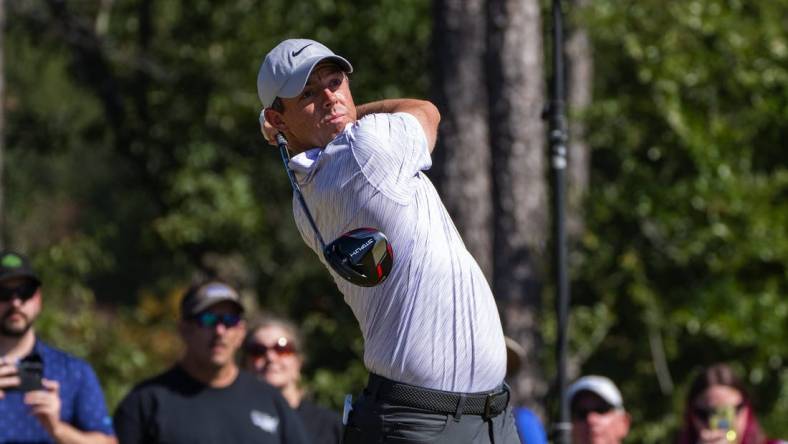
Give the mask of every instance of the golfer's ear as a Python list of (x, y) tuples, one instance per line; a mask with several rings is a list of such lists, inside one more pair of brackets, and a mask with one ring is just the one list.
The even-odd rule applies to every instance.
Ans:
[(631, 417), (628, 412), (619, 412), (619, 418), (616, 425), (614, 425), (615, 433), (623, 440), (628, 434), (630, 429), (631, 421)]
[(264, 112), (265, 121), (277, 130), (283, 132), (287, 130), (287, 126), (283, 118), (283, 116), (280, 112), (270, 108), (266, 108)]

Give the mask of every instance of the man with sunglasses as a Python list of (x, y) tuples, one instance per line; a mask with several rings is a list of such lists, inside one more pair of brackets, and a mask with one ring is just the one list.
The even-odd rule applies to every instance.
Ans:
[[(344, 432), (344, 444), (394, 441), (442, 443), (520, 443), (508, 403), (509, 389), (504, 383), (506, 356), (503, 332), (494, 297), (484, 274), (466, 248), (436, 190), (424, 172), (431, 167), (440, 118), (439, 110), (429, 101), (414, 99), (387, 99), (359, 105), (354, 102), (349, 75), (354, 70), (350, 62), (315, 40), (287, 39), (268, 52), (258, 72), (257, 87), (263, 109), (262, 131), (268, 142), (281, 132), (293, 156), (288, 163), (313, 219), (299, 204), (294, 205), (294, 214), (301, 237), (327, 267), (359, 323), (364, 339), (364, 363), (370, 374), (365, 393), (353, 404)], [(342, 278), (325, 257), (316, 230), (328, 239), (337, 239), (347, 231), (368, 226), (385, 234), (393, 250), (393, 264), (387, 279), (375, 286), (360, 286)], [(382, 258), (388, 249), (376, 252)]]
[(98, 379), (88, 363), (62, 351), (49, 346), (36, 337), (33, 325), (42, 308), (41, 281), (31, 266), (29, 260), (20, 253), (0, 251), (0, 442), (73, 443), (116, 443), (110, 417)]
[(630, 425), (630, 417), (624, 408), (623, 401), (620, 391), (610, 379), (602, 376), (591, 375), (581, 377), (570, 386), (567, 393), (572, 419), (572, 430), (573, 444), (620, 444), (628, 434)]
[(298, 444), (308, 442), (303, 425), (279, 392), (274, 388), (239, 368), (235, 360), (235, 354), (243, 341), (246, 328), (243, 316), (244, 311), (238, 292), (224, 282), (212, 280), (191, 287), (184, 295), (180, 307), (181, 317), (177, 328), (184, 344), (184, 354), (177, 364), (165, 372), (137, 385), (120, 404), (115, 414), (116, 431), (121, 444), (150, 444), (170, 442), (229, 443)]

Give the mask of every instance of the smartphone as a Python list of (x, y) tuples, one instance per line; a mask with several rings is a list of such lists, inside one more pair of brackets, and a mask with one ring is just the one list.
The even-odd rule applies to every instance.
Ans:
[(736, 433), (734, 423), (736, 416), (736, 412), (734, 407), (730, 406), (729, 407), (719, 408), (715, 410), (709, 417), (709, 425), (712, 430), (721, 430), (726, 431), (726, 439), (730, 442), (735, 442), (736, 438)]
[(43, 364), (39, 361), (22, 361), (17, 364), (17, 371), (21, 382), (19, 386), (11, 388), (9, 389), (25, 392), (43, 389), (42, 381), (43, 371)]

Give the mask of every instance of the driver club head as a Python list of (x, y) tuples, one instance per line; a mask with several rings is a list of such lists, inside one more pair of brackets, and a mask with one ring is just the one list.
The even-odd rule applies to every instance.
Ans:
[(393, 252), (390, 244), (384, 233), (372, 228), (358, 228), (344, 234), (326, 246), (324, 250), (324, 256), (334, 271), (348, 281), (358, 286), (369, 287), (375, 286), (381, 283), (388, 277), (393, 265)]

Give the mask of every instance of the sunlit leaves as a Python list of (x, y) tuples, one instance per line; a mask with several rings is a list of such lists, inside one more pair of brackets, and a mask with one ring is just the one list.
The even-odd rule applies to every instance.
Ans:
[[(734, 360), (758, 376), (758, 394), (773, 393), (787, 370), (775, 360), (785, 354), (786, 314), (788, 246), (785, 149), (788, 68), (784, 62), (786, 1), (699, 0), (682, 2), (593, 2), (593, 13), (585, 18), (594, 33), (597, 74), (596, 104), (592, 108), (590, 138), (594, 153), (588, 225), (594, 233), (585, 244), (586, 259), (580, 262), (577, 301), (583, 306), (599, 300), (611, 300), (619, 314), (607, 341), (617, 347), (601, 344), (589, 367), (603, 369), (603, 363), (619, 360), (626, 367), (654, 360), (645, 335), (633, 335), (638, 326), (659, 320), (670, 369), (678, 383), (684, 383), (694, 367), (718, 360)], [(633, 430), (636, 442), (664, 442), (676, 420), (663, 415), (676, 400), (656, 396), (641, 384), (632, 386), (634, 399), (662, 399), (637, 409), (643, 423), (656, 422)], [(786, 416), (783, 404), (773, 404), (777, 396), (763, 398), (763, 408), (775, 418)], [(652, 365), (636, 365), (643, 372), (627, 377), (642, 381), (656, 380)], [(786, 432), (780, 423), (772, 418), (773, 432)]]

